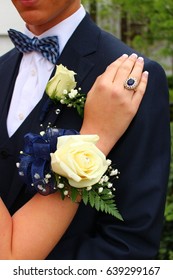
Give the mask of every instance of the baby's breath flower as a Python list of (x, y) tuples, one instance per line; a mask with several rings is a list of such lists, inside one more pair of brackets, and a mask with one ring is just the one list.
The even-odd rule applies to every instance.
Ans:
[(66, 189), (64, 192), (65, 197), (66, 196), (68, 195), (68, 191)]
[(70, 93), (68, 94), (69, 98), (74, 99), (72, 98), (76, 98), (75, 97), (78, 93), (79, 92), (75, 89), (72, 89)]
[(102, 193), (103, 191), (103, 187), (99, 187), (98, 192), (98, 193)]
[(103, 182), (108, 182), (109, 178), (107, 175), (104, 175), (103, 178)]
[(110, 172), (110, 176), (115, 176), (119, 173), (118, 170), (119, 169), (114, 169)]
[(56, 186), (60, 189), (63, 189), (64, 188), (64, 184), (62, 183), (60, 183)]
[(108, 188), (112, 188), (113, 184), (109, 182), (107, 186)]

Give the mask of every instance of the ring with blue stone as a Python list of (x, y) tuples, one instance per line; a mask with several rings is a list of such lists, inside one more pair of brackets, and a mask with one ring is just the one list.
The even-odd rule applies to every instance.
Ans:
[(128, 89), (129, 90), (133, 90), (137, 87), (138, 83), (138, 80), (137, 79), (133, 77), (129, 77), (124, 83), (124, 88)]

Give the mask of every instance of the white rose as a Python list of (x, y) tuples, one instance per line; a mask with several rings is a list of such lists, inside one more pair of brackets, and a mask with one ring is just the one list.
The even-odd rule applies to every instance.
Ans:
[(71, 90), (75, 88), (76, 84), (74, 76), (76, 72), (69, 70), (61, 64), (56, 66), (56, 72), (54, 76), (50, 79), (46, 87), (46, 91), (49, 96), (51, 99), (55, 99), (55, 98), (59, 100), (64, 96), (64, 92), (70, 92)]
[(97, 135), (68, 135), (66, 136), (62, 136), (58, 138), (57, 149), (54, 153), (51, 154), (51, 162), (52, 170), (56, 173), (62, 176), (67, 178), (70, 185), (77, 188), (82, 188), (94, 185), (98, 182), (107, 169), (109, 165), (104, 154), (98, 149), (95, 145), (99, 138)]

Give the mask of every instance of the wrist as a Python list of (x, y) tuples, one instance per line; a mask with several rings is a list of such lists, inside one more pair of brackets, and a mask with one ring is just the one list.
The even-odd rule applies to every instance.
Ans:
[(99, 137), (99, 139), (96, 145), (105, 155), (106, 156), (107, 156), (115, 144), (118, 140), (118, 139), (119, 138), (115, 139), (115, 135), (113, 135), (113, 137), (107, 133), (107, 134), (102, 132), (98, 132), (97, 130), (89, 128), (87, 130), (86, 126), (85, 128), (82, 127), (80, 131), (81, 136), (82, 135), (93, 134), (97, 134)]

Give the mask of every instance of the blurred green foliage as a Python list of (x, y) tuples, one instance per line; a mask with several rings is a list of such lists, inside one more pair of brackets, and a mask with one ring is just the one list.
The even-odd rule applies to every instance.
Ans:
[(163, 232), (160, 244), (160, 248), (158, 254), (157, 259), (166, 260), (173, 260), (173, 235), (172, 237), (173, 229), (173, 122), (170, 123), (171, 129), (171, 156), (170, 173), (168, 185), (168, 190), (166, 202), (165, 213), (165, 218)]
[(165, 69), (167, 71), (173, 75), (173, 0), (167, 0), (129, 0), (82, 0), (82, 3), (86, 6), (94, 21), (104, 29), (112, 33), (121, 39), (126, 43), (145, 55), (158, 61)]
[(168, 77), (168, 82), (170, 97), (170, 112), (171, 118), (170, 123), (171, 137), (171, 155), (170, 172), (168, 186), (168, 191), (166, 201), (165, 214), (165, 218), (163, 232), (160, 244), (160, 248), (158, 254), (157, 259), (166, 260), (173, 260), (173, 239), (172, 235), (173, 231), (173, 112), (173, 108), (172, 104), (173, 100), (173, 77), (171, 76), (172, 77)]

